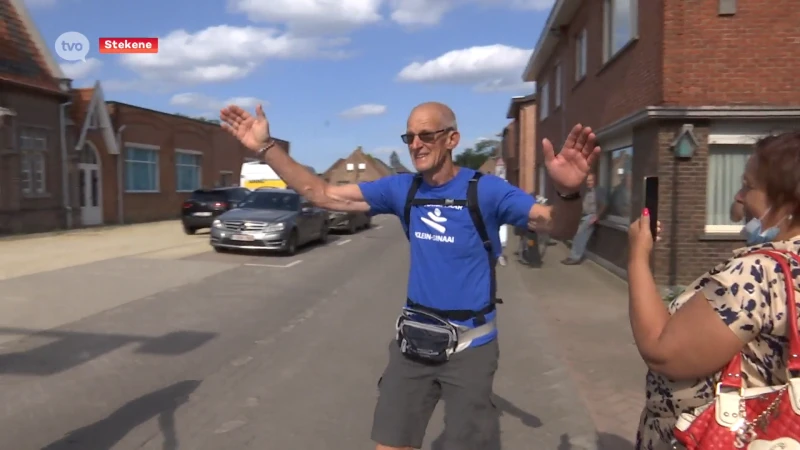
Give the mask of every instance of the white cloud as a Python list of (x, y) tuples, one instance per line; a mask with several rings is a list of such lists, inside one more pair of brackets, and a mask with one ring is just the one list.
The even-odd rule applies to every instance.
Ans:
[(385, 114), (388, 108), (384, 105), (374, 104), (363, 104), (346, 110), (341, 112), (339, 115), (345, 118), (358, 118), (368, 116), (375, 116)]
[(269, 23), (285, 23), (292, 31), (312, 34), (347, 31), (382, 20), (380, 9), (384, 0), (228, 0), (229, 8), (235, 12), (245, 13), (250, 21)]
[(392, 20), (399, 24), (406, 26), (428, 26), (437, 25), (448, 12), (458, 7), (470, 4), (481, 6), (505, 8), (533, 11), (549, 11), (554, 4), (554, 0), (390, 0), (391, 16)]
[(454, 0), (391, 0), (390, 5), (392, 9), (391, 16), (392, 20), (401, 25), (411, 26), (412, 25), (429, 26), (438, 24), (445, 14), (455, 7)]
[(89, 58), (85, 61), (69, 62), (61, 63), (60, 67), (66, 77), (75, 80), (79, 80), (87, 78), (97, 73), (103, 64), (99, 59), (93, 58)]
[(532, 84), (520, 83), (521, 74), (531, 54), (531, 50), (496, 44), (487, 46), (480, 46), (450, 51), (434, 59), (422, 62), (415, 62), (404, 67), (397, 76), (397, 80), (403, 82), (430, 83), (465, 84), (472, 85), (477, 91), (482, 92), (531, 89)]
[(300, 59), (320, 57), (331, 58), (343, 57), (348, 54), (341, 48), (350, 41), (344, 38), (326, 39), (293, 36), (271, 28), (241, 27), (220, 24), (192, 33), (182, 30), (176, 30), (159, 39), (159, 52), (154, 54), (129, 54), (121, 56), (121, 63), (148, 81), (172, 83), (178, 85), (228, 81), (244, 78), (265, 61), (271, 59)]
[[(171, 105), (199, 111), (215, 111), (232, 104), (237, 105), (245, 109), (254, 109), (259, 103), (266, 107), (267, 103), (266, 101), (253, 97), (236, 97), (225, 100), (222, 100), (199, 93), (189, 92), (173, 95), (169, 102)], [(207, 113), (212, 115), (217, 113)]]

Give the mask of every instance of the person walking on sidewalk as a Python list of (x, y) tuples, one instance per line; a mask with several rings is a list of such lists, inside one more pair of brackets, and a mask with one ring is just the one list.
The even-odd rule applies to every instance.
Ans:
[(800, 264), (788, 259), (794, 279), (786, 280), (776, 261), (764, 255), (750, 253), (760, 249), (800, 252), (800, 132), (789, 132), (780, 135), (767, 137), (758, 142), (746, 165), (742, 187), (735, 199), (744, 206), (744, 214), (755, 217), (764, 234), (772, 237), (771, 241), (734, 250), (733, 255), (698, 278), (667, 307), (658, 290), (650, 265), (653, 243), (647, 211), (629, 229), (628, 277), (630, 321), (635, 342), (641, 356), (649, 369), (646, 379), (647, 396), (637, 435), (636, 450), (673, 450), (672, 436), (681, 413), (690, 413), (714, 400), (715, 388), (725, 367), (733, 357), (741, 352), (746, 356), (741, 359), (743, 388), (777, 386), (787, 383), (787, 358), (791, 353), (787, 337), (787, 281), (800, 291)]
[(575, 265), (580, 264), (583, 260), (587, 245), (596, 227), (597, 222), (604, 212), (605, 206), (604, 196), (599, 194), (600, 189), (596, 186), (594, 174), (589, 174), (586, 181), (586, 190), (583, 197), (582, 211), (583, 217), (582, 217), (577, 231), (573, 237), (571, 251), (569, 257), (562, 261), (562, 264), (571, 265)]
[(424, 103), (412, 109), (402, 141), (407, 145), (417, 174), (398, 174), (359, 184), (330, 185), (293, 160), (279, 142), (271, 138), (268, 121), (260, 105), (254, 117), (238, 106), (229, 106), (220, 111), (221, 125), (268, 164), (293, 189), (319, 207), (331, 210), (398, 215), (410, 244), (410, 268), (407, 295), (395, 329), (389, 331), (398, 338), (389, 345), (389, 362), (379, 382), (379, 397), (374, 414), (372, 437), (379, 450), (421, 448), (429, 419), (440, 397), (445, 401), (446, 448), (483, 450), (499, 438), (498, 414), (491, 398), (493, 381), (499, 358), (495, 317), (496, 293), (495, 265), (500, 244), (499, 228), (502, 224), (523, 225), (532, 219), (550, 225), (558, 235), (571, 235), (577, 226), (580, 216), (579, 191), (600, 151), (591, 128), (575, 125), (557, 156), (549, 139), (542, 140), (545, 162), (562, 200), (551, 207), (536, 204), (534, 198), (500, 178), (455, 166), (452, 153), (461, 140), (454, 112), (441, 103)]

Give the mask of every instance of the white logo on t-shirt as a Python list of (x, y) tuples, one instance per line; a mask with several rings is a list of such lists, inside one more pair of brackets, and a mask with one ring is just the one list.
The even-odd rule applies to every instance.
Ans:
[(415, 237), (419, 239), (436, 241), (441, 242), (454, 243), (455, 240), (453, 236), (449, 236), (445, 235), (446, 231), (446, 227), (443, 224), (447, 222), (447, 218), (442, 216), (440, 208), (436, 208), (432, 211), (430, 211), (419, 219), (431, 228), (440, 234), (435, 234), (418, 231), (414, 233)]

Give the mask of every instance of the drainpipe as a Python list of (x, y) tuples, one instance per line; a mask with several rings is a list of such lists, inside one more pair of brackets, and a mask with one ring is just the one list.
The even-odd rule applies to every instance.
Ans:
[(118, 187), (117, 185), (118, 224), (124, 224), (124, 194), (123, 190), (124, 184), (124, 150), (123, 146), (122, 133), (125, 129), (127, 125), (123, 125), (117, 130), (117, 134), (116, 136), (119, 153), (117, 156), (117, 175)]
[(67, 138), (66, 127), (66, 108), (70, 106), (73, 102), (65, 102), (60, 105), (59, 115), (60, 123), (61, 151), (62, 173), (62, 186), (63, 206), (66, 217), (66, 229), (73, 229), (73, 222), (71, 202), (70, 200), (68, 155), (66, 139)]

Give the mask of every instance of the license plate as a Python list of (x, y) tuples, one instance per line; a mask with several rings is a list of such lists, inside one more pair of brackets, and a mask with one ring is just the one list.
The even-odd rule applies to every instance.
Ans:
[(197, 212), (192, 214), (195, 216), (202, 217), (207, 217), (211, 216), (211, 212)]
[(230, 238), (235, 241), (254, 241), (255, 237), (251, 235), (248, 235), (241, 234), (237, 235), (234, 235)]

